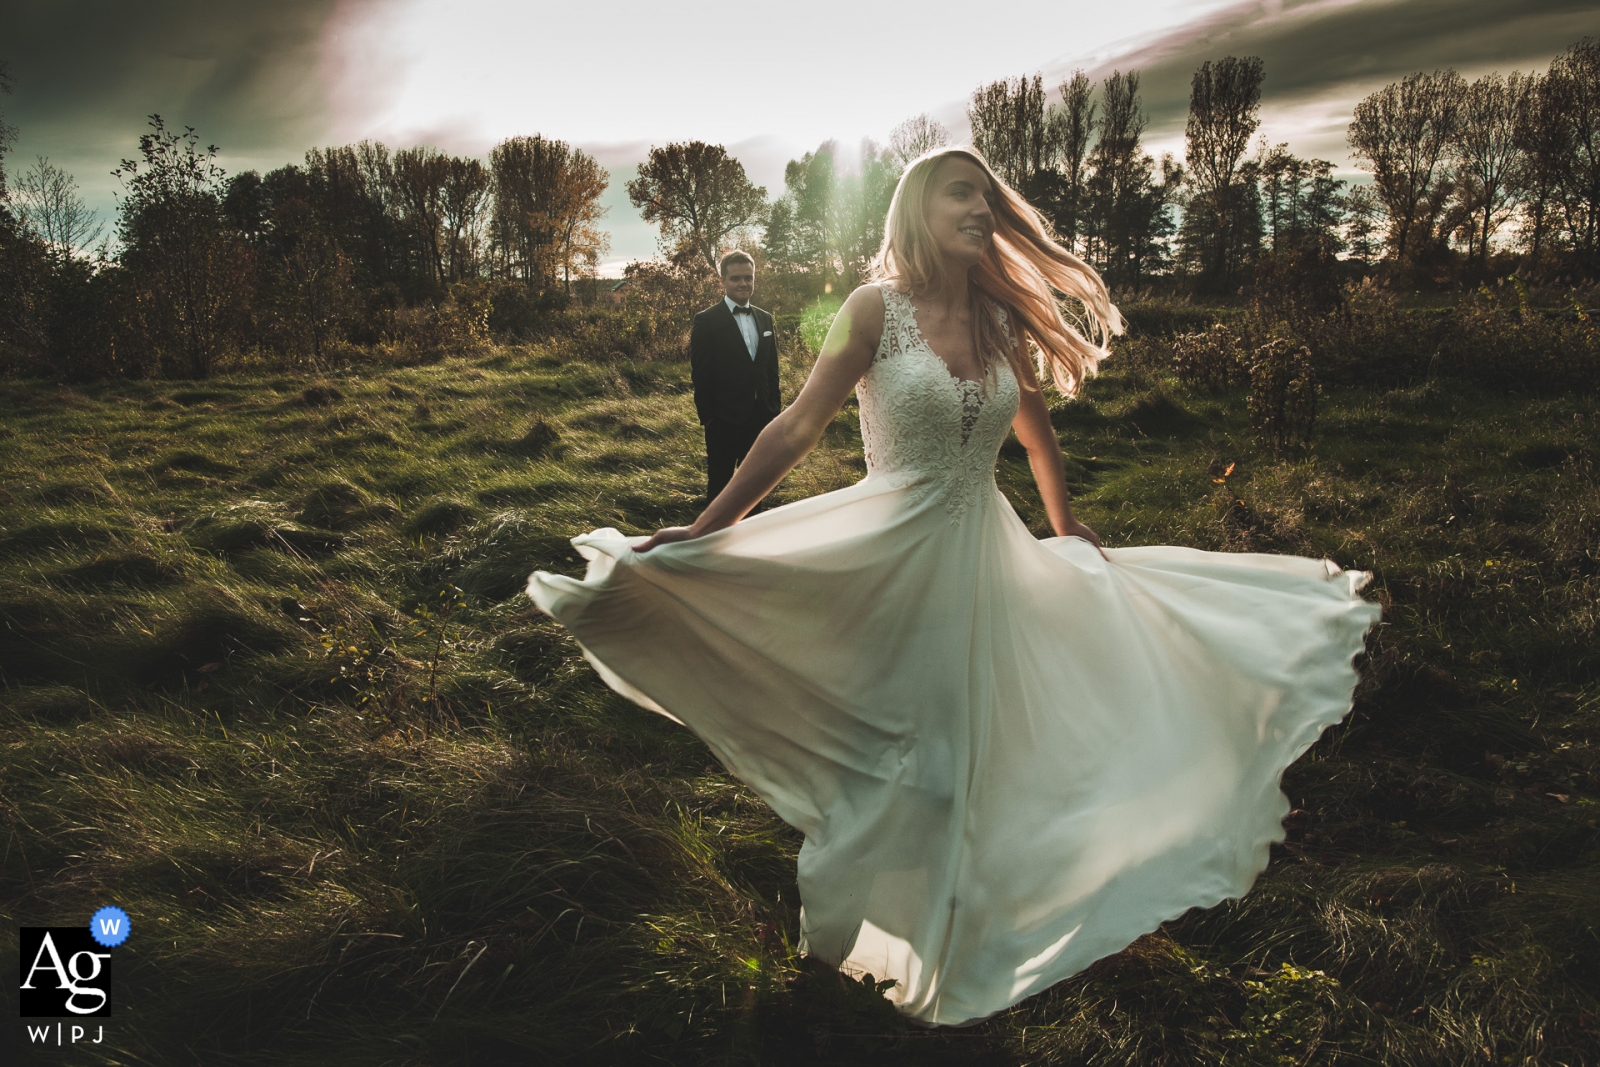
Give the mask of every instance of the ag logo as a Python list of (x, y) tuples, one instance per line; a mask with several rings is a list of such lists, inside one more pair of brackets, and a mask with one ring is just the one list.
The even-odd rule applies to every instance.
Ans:
[(26, 1018), (71, 1016), (80, 1017), (107, 1017), (111, 1015), (110, 992), (111, 985), (110, 952), (98, 945), (87, 927), (20, 928), (21, 983), (19, 997), (20, 1016)]

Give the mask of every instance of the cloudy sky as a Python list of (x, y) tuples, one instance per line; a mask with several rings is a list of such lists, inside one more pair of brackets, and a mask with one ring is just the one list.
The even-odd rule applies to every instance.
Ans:
[(984, 0), (979, 4), (916, 0), (813, 0), (811, 4), (690, 0), (615, 0), (611, 4), (503, 0), (0, 0), (0, 59), (10, 62), (15, 92), (0, 105), (20, 133), (6, 167), (16, 172), (42, 154), (74, 173), (91, 203), (109, 217), (117, 184), (109, 173), (135, 146), (151, 112), (218, 145), (229, 172), (299, 161), (309, 146), (375, 138), (396, 147), (425, 142), (457, 153), (482, 154), (502, 136), (538, 133), (579, 144), (610, 168), (609, 213), (613, 265), (652, 254), (655, 238), (627, 202), (622, 185), (652, 143), (692, 138), (725, 143), (769, 193), (780, 189), (783, 163), (829, 138), (884, 140), (896, 122), (925, 110), (964, 137), (964, 102), (975, 87), (998, 78), (1039, 71), (1053, 87), (1078, 67), (1098, 78), (1114, 69), (1140, 69), (1152, 151), (1180, 149), (1189, 78), (1201, 60), (1232, 54), (1264, 58), (1263, 134), (1349, 171), (1343, 132), (1355, 100), (1410, 71), (1450, 66), (1470, 77), (1491, 70), (1544, 68), (1551, 56), (1585, 35), (1600, 35), (1600, 1), (1567, 0)]

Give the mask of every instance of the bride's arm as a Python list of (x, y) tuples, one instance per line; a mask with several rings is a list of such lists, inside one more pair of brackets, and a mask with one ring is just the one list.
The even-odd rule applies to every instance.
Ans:
[(767, 424), (726, 487), (690, 526), (664, 528), (635, 549), (643, 553), (660, 544), (691, 539), (735, 524), (784, 478), (813, 448), (871, 362), (883, 330), (883, 300), (874, 287), (857, 288), (846, 301), (831, 326), (809, 378), (794, 403)]
[(1025, 374), (1018, 412), (1012, 425), (1019, 441), (1027, 451), (1031, 468), (1051, 525), (1057, 536), (1079, 536), (1100, 547), (1100, 541), (1094, 531), (1076, 519), (1072, 511), (1069, 492), (1066, 486), (1062, 451), (1043, 396), (1031, 364), (1024, 364)]

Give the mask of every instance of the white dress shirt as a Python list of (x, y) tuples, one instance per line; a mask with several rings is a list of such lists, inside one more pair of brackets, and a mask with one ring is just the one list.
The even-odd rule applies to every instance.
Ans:
[[(756, 357), (759, 339), (755, 318), (753, 311), (748, 314), (733, 313), (733, 317), (743, 337), (752, 360)], [(724, 300), (732, 314), (737, 307), (748, 307), (748, 304), (742, 305), (737, 304), (730, 298), (725, 296)]]

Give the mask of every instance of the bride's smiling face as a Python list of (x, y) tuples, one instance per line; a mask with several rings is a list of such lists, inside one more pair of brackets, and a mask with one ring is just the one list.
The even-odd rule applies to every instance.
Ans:
[(976, 264), (988, 249), (993, 236), (994, 224), (992, 201), (994, 190), (988, 177), (978, 165), (960, 156), (951, 156), (940, 163), (931, 183), (931, 192), (926, 218), (930, 234), (945, 262), (965, 268)]

